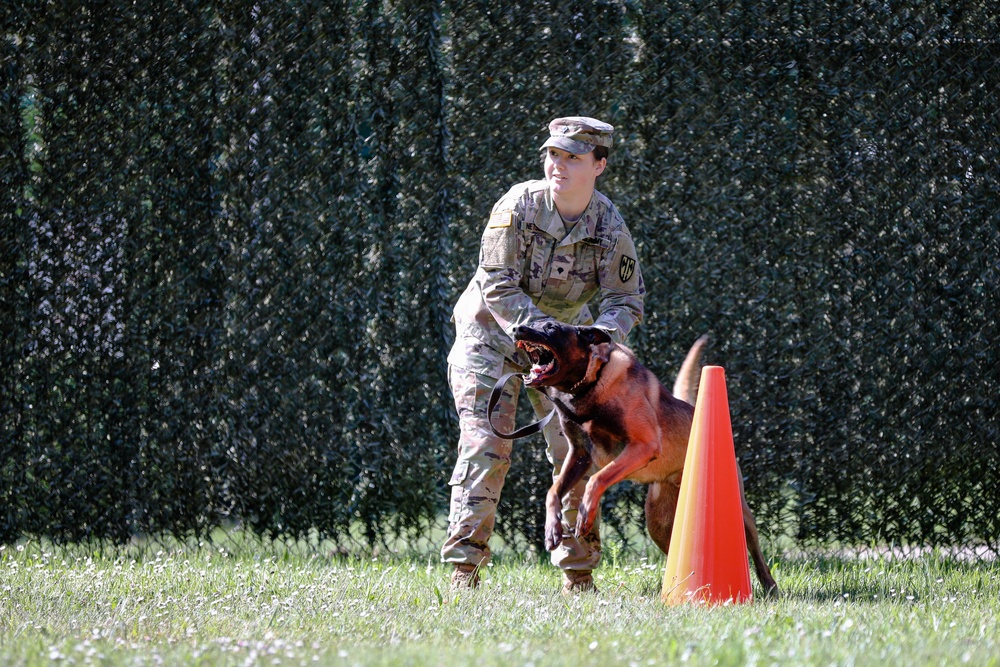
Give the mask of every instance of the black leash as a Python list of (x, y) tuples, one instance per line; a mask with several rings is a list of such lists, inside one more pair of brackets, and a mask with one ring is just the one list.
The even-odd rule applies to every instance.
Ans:
[(555, 408), (544, 417), (538, 421), (516, 430), (514, 432), (507, 434), (501, 432), (493, 425), (493, 412), (502, 395), (503, 389), (510, 378), (516, 375), (524, 375), (520, 373), (509, 373), (504, 375), (498, 380), (491, 393), (488, 405), (488, 419), (490, 427), (494, 434), (501, 438), (508, 439), (515, 439), (524, 437), (539, 432), (551, 419), (555, 413)]

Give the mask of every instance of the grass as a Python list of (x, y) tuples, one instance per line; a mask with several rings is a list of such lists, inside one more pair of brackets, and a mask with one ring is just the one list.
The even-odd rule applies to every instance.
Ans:
[(932, 553), (915, 558), (788, 556), (773, 563), (783, 598), (727, 607), (663, 607), (658, 598), (663, 559), (614, 555), (597, 573), (600, 593), (567, 599), (558, 594), (559, 576), (551, 566), (502, 555), (487, 569), (481, 589), (456, 595), (447, 589), (447, 571), (433, 555), (352, 559), (327, 557), (316, 550), (288, 551), (260, 544), (231, 551), (219, 546), (57, 548), (32, 542), (0, 548), (0, 664), (211, 665), (588, 665), (1000, 665), (1000, 565), (995, 561), (965, 561)]

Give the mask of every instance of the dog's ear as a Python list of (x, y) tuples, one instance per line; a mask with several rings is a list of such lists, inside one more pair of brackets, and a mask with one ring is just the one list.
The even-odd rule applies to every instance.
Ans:
[(610, 335), (606, 330), (595, 327), (580, 327), (579, 334), (584, 342), (592, 346), (599, 345), (612, 342)]
[(605, 330), (589, 327), (581, 332), (581, 337), (590, 345), (590, 356), (584, 382), (590, 383), (595, 382), (598, 374), (602, 366), (609, 361), (613, 344), (609, 335)]

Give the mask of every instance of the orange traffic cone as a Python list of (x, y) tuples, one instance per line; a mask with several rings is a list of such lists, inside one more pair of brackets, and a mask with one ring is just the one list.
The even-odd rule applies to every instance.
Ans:
[(700, 602), (709, 604), (752, 601), (752, 595), (740, 491), (724, 370), (717, 366), (705, 366), (703, 370), (693, 420), (664, 576), (661, 597), (665, 603)]

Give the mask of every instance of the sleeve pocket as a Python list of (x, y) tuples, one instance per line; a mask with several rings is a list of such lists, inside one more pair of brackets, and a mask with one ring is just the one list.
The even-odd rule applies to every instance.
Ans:
[(501, 227), (487, 227), (482, 236), (480, 251), (480, 265), (487, 268), (507, 268), (515, 265), (518, 248), (517, 228), (512, 225)]

